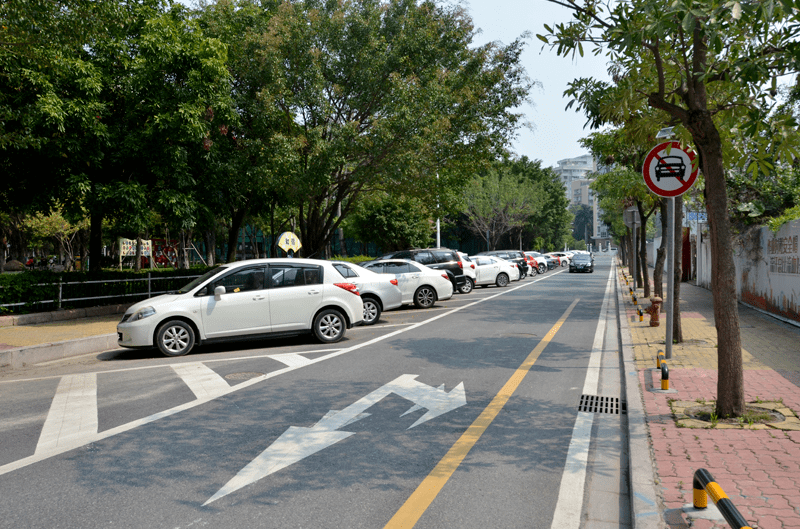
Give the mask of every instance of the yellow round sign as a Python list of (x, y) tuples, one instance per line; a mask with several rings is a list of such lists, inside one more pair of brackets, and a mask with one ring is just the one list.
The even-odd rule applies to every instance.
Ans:
[(299, 237), (292, 232), (287, 232), (282, 233), (279, 237), (278, 247), (287, 252), (290, 250), (297, 252), (302, 246)]

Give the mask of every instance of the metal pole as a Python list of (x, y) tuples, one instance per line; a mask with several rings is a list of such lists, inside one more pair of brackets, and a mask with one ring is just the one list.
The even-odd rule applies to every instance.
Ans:
[(668, 202), (667, 213), (668, 216), (667, 233), (667, 291), (665, 297), (667, 301), (667, 316), (665, 346), (665, 359), (672, 359), (673, 327), (674, 293), (675, 246), (675, 226), (675, 198), (671, 197)]
[(149, 271), (147, 274), (147, 282), (148, 298), (151, 298), (151, 274)]
[(440, 220), (441, 219), (437, 218), (436, 225), (436, 248), (440, 248), (441, 247), (440, 236)]

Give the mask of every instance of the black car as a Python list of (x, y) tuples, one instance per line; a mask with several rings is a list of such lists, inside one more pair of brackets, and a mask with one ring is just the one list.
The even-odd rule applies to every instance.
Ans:
[(486, 251), (478, 253), (477, 255), (486, 255), (498, 257), (516, 263), (520, 273), (520, 279), (526, 277), (529, 271), (529, 267), (526, 256), (523, 252), (515, 250), (497, 250), (495, 251)]
[(570, 262), (569, 267), (569, 272), (588, 272), (592, 273), (594, 266), (594, 260), (590, 254), (579, 253), (574, 255)]
[(458, 292), (460, 288), (466, 284), (466, 277), (463, 272), (463, 265), (456, 251), (445, 248), (430, 248), (426, 249), (414, 249), (397, 252), (383, 256), (382, 259), (407, 259), (415, 261), (434, 269), (446, 271), (449, 279), (453, 285), (454, 292)]

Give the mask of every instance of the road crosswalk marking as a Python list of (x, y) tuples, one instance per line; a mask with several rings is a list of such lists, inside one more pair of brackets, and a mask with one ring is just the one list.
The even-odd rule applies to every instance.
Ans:
[(171, 365), (173, 369), (177, 374), (189, 387), (198, 399), (203, 399), (216, 397), (230, 391), (230, 386), (221, 376), (201, 362)]
[(35, 452), (37, 454), (54, 450), (60, 447), (73, 446), (82, 439), (98, 434), (97, 395), (97, 378), (95, 373), (63, 376), (59, 384), (48, 414), (42, 429)]
[(272, 359), (280, 362), (292, 368), (298, 368), (312, 363), (313, 362), (309, 359), (300, 355), (292, 353), (288, 353), (286, 354), (282, 354), (268, 355), (268, 357)]

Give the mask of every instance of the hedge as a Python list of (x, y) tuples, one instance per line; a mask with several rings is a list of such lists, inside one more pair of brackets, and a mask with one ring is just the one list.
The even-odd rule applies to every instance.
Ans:
[[(138, 273), (133, 271), (104, 270), (99, 272), (82, 272), (25, 271), (15, 274), (0, 274), (0, 313), (28, 313), (54, 310), (58, 308), (59, 283), (61, 283), (61, 308), (66, 309), (140, 301), (148, 296), (148, 273), (151, 279), (151, 293), (178, 289), (192, 280), (186, 276), (200, 276), (212, 267), (198, 266), (189, 269), (177, 270), (144, 270)], [(67, 301), (73, 298), (107, 297), (94, 299)]]

